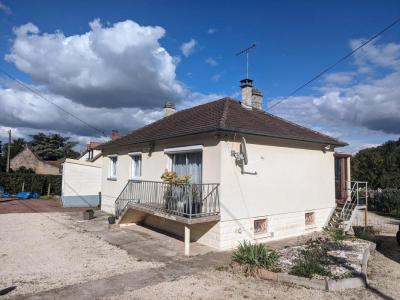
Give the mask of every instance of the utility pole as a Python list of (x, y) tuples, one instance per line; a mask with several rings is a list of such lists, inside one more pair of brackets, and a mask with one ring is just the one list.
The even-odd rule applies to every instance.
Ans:
[(11, 130), (12, 129), (8, 130), (9, 139), (8, 144), (7, 158), (7, 162), (6, 171), (8, 174), (10, 167), (10, 157), (11, 141)]

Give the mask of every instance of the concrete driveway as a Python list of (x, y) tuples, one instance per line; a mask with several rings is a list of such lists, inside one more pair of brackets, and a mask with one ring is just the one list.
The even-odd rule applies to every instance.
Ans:
[[(107, 222), (108, 215), (97, 211), (95, 220), (83, 221), (80, 213), (14, 214), (0, 215), (0, 238), (4, 237), (4, 229), (10, 237), (0, 241), (0, 287), (18, 286), (5, 297), (19, 299), (245, 299), (396, 299), (400, 292), (397, 284), (400, 267), (399, 262), (377, 252), (372, 256), (370, 264), (371, 271), (369, 276), (371, 283), (370, 289), (350, 290), (339, 292), (325, 292), (237, 275), (229, 272), (230, 252), (217, 252), (210, 248), (194, 243), (191, 248), (194, 256), (188, 257), (183, 256), (184, 245), (182, 240), (139, 226), (120, 227), (109, 228)], [(301, 240), (296, 238), (286, 242), (274, 243), (275, 248)], [(19, 246), (22, 250), (15, 252), (12, 248)]]

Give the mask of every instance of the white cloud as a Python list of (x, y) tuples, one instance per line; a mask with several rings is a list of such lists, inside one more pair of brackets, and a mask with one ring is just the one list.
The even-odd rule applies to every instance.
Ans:
[(180, 48), (184, 56), (187, 57), (191, 55), (194, 51), (197, 44), (197, 41), (193, 38), (187, 42), (183, 43)]
[(220, 74), (215, 74), (210, 78), (214, 81), (220, 81), (218, 80), (222, 77), (221, 76)]
[(185, 87), (177, 81), (175, 72), (178, 59), (173, 57), (160, 45), (159, 40), (165, 35), (165, 30), (158, 26), (142, 26), (130, 20), (116, 23), (108, 27), (103, 26), (99, 20), (95, 20), (90, 23), (90, 31), (80, 35), (65, 36), (62, 32), (50, 33), (40, 33), (38, 27), (31, 23), (13, 29), (16, 36), (12, 44), (11, 51), (6, 57), (8, 61), (13, 63), (22, 71), (29, 74), (35, 84), (45, 86), (49, 91), (66, 97), (85, 106), (98, 107), (139, 107), (143, 109), (161, 107), (165, 100), (179, 101), (185, 93)]
[(12, 12), (10, 8), (0, 1), (0, 11), (1, 11), (6, 14), (8, 15), (12, 14)]
[(324, 75), (324, 80), (326, 83), (339, 84), (346, 84), (352, 81), (354, 77), (357, 74), (354, 72), (338, 72), (334, 73), (330, 73), (325, 76)]
[(215, 58), (209, 57), (205, 59), (205, 62), (211, 66), (215, 66), (219, 63), (214, 59)]
[(214, 28), (213, 28), (209, 28), (207, 31), (208, 34), (213, 34), (218, 30)]
[[(398, 68), (400, 51), (400, 44), (392, 43), (388, 44), (373, 44), (365, 49), (365, 53), (355, 58), (357, 72), (341, 72), (328, 74), (317, 89), (321, 94), (313, 96), (297, 96), (289, 98), (274, 108), (272, 112), (290, 120), (321, 131), (330, 133), (352, 144), (351, 150), (356, 151), (368, 145), (376, 145), (375, 141), (383, 141), (390, 138), (397, 138), (400, 134), (400, 69)], [(370, 74), (366, 77), (363, 71), (359, 69), (360, 66), (369, 70)], [(275, 99), (268, 104), (270, 106), (280, 99)], [(380, 57), (385, 54), (389, 55), (384, 58)]]

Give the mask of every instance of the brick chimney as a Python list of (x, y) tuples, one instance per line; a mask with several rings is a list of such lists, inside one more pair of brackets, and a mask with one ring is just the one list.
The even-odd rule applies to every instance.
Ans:
[(253, 88), (252, 91), (252, 107), (257, 109), (262, 110), (262, 105), (263, 97), (262, 93), (259, 89)]
[(164, 117), (167, 117), (175, 113), (176, 111), (175, 105), (171, 102), (167, 101), (164, 106)]
[(120, 135), (118, 131), (119, 130), (112, 130), (111, 137), (112, 141), (113, 141), (117, 139), (121, 136)]
[(257, 109), (262, 110), (262, 106), (263, 98), (262, 92), (260, 90), (253, 87), (253, 80), (249, 79), (244, 79), (240, 81), (240, 85), (242, 94), (242, 100), (241, 102), (243, 107), (250, 109), (254, 108)]
[(251, 109), (252, 98), (253, 80), (249, 79), (244, 79), (240, 81), (240, 84), (242, 96), (242, 106), (246, 108)]

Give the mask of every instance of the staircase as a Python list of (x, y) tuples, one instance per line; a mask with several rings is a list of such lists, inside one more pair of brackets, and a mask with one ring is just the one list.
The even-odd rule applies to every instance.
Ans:
[(365, 209), (367, 205), (368, 193), (367, 194), (368, 186), (368, 182), (352, 181), (348, 181), (347, 186), (348, 193), (347, 200), (343, 203), (337, 203), (335, 210), (332, 215), (327, 227), (329, 231), (329, 229), (336, 229), (341, 228), (344, 232), (348, 232), (352, 225), (354, 219), (357, 215), (360, 209)]

